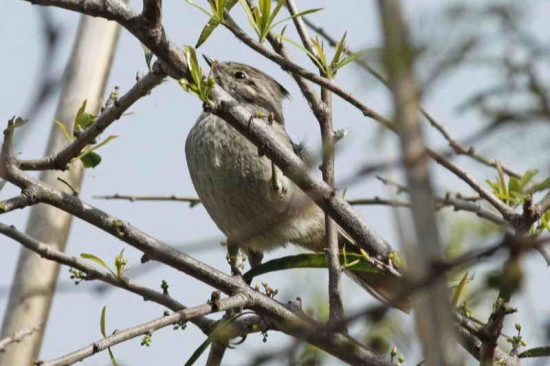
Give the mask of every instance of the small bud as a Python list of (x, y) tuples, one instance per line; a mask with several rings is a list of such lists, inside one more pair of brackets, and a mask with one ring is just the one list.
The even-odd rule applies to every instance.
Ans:
[(518, 332), (521, 331), (521, 325), (518, 323), (516, 323), (515, 326), (515, 328)]
[(400, 355), (398, 359), (399, 362), (402, 363), (406, 360), (405, 359), (403, 355)]
[(390, 352), (391, 357), (395, 357), (397, 355), (397, 351), (396, 346), (393, 346), (391, 350), (391, 354)]

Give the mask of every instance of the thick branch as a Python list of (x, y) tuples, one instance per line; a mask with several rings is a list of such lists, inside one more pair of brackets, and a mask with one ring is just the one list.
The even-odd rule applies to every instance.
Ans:
[(143, 0), (143, 5), (142, 16), (147, 23), (148, 23), (150, 28), (155, 31), (160, 32), (162, 27), (162, 0)]

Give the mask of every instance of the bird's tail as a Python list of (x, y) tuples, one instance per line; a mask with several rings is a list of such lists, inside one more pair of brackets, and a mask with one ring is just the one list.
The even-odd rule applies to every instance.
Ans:
[[(403, 311), (408, 313), (412, 306), (412, 302), (411, 298), (397, 298), (405, 288), (405, 284), (403, 279), (391, 273), (372, 272), (345, 270), (346, 274), (373, 296), (379, 300)], [(354, 253), (361, 254), (358, 245), (345, 233), (339, 236), (339, 243), (341, 248), (345, 247), (347, 253)]]

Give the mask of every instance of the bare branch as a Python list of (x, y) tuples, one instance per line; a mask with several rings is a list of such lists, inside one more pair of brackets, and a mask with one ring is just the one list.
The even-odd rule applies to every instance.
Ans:
[(35, 332), (40, 328), (37, 327), (33, 327), (31, 328), (22, 330), (17, 332), (11, 336), (0, 339), (0, 353), (5, 351), (6, 347), (8, 347), (10, 344), (19, 342), (24, 338), (29, 335)]
[(108, 195), (96, 196), (92, 197), (96, 199), (117, 200), (127, 200), (131, 202), (140, 201), (166, 201), (187, 202), (192, 207), (200, 203), (200, 199), (196, 197), (182, 196), (173, 195), (167, 196), (157, 196), (135, 195), (122, 195), (117, 193), (113, 195)]
[(96, 341), (90, 345), (58, 358), (49, 361), (37, 362), (41, 366), (60, 366), (71, 365), (101, 351), (128, 340), (142, 335), (149, 334), (156, 330), (169, 325), (183, 321), (188, 321), (201, 316), (225, 310), (245, 307), (250, 304), (250, 299), (245, 294), (237, 293), (231, 297), (219, 300), (216, 304), (206, 304), (181, 310), (169, 315), (164, 316), (133, 327), (118, 331), (103, 339)]
[[(0, 232), (18, 242), (26, 248), (38, 254), (42, 257), (73, 268), (83, 272), (87, 275), (86, 280), (99, 280), (116, 287), (121, 288), (141, 296), (146, 300), (155, 302), (175, 311), (187, 308), (166, 293), (162, 293), (140, 285), (125, 277), (118, 278), (110, 273), (99, 270), (88, 262), (70, 255), (37, 241), (33, 238), (11, 226), (0, 223)], [(214, 322), (205, 318), (196, 318), (193, 322), (206, 334), (208, 334), (212, 325)]]
[(32, 204), (32, 199), (30, 200), (26, 197), (24, 195), (20, 195), (3, 201), (0, 201), (0, 214), (2, 213), (6, 213), (14, 210), (23, 208), (28, 206)]
[(40, 160), (22, 161), (19, 162), (19, 167), (24, 170), (40, 170), (57, 169), (62, 170), (66, 169), (69, 162), (80, 154), (85, 147), (93, 142), (107, 127), (120, 118), (125, 111), (141, 98), (149, 94), (151, 90), (163, 81), (165, 75), (157, 66), (154, 70), (143, 77), (124, 95), (101, 113), (93, 124), (83, 132), (67, 146), (56, 154), (45, 159)]

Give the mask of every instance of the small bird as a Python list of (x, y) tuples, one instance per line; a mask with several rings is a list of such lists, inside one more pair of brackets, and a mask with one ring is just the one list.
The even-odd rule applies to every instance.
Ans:
[[(259, 155), (258, 148), (228, 123), (211, 113), (203, 112), (192, 128), (186, 140), (185, 152), (190, 176), (200, 199), (210, 216), (227, 238), (228, 245), (238, 246), (246, 253), (252, 266), (261, 263), (262, 253), (291, 243), (316, 252), (324, 252), (326, 247), (324, 212), (297, 186), (279, 171), (269, 158)], [(219, 63), (205, 56), (206, 61), (212, 68), (213, 77), (217, 84), (233, 97), (236, 101), (256, 115), (270, 116), (272, 130), (283, 144), (292, 149), (305, 160), (304, 151), (293, 143), (285, 129), (282, 101), (289, 96), (288, 91), (272, 77), (253, 67), (241, 63), (231, 62)], [(397, 293), (394, 287), (395, 277), (382, 273), (348, 272), (349, 275), (378, 299), (386, 301)], [(339, 242), (340, 247), (346, 245), (347, 252), (359, 252), (358, 246), (340, 229)], [(403, 311), (408, 306), (397, 304)]]

